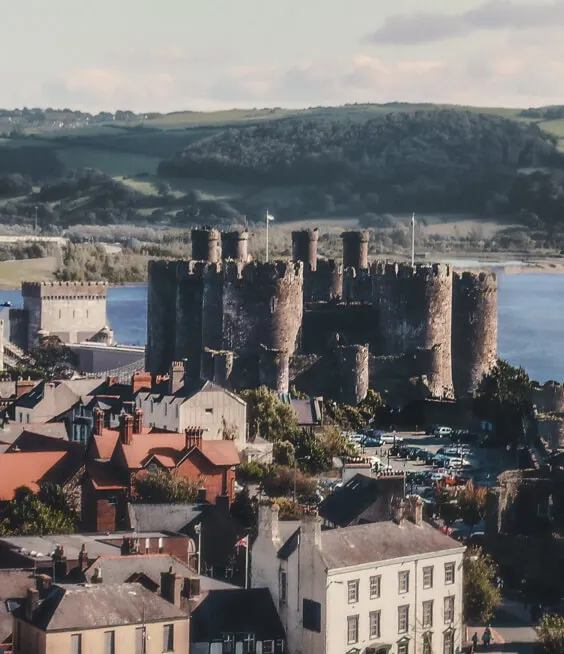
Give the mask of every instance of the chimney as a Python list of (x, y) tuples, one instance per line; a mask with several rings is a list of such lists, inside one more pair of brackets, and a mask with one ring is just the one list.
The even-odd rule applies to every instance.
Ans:
[(45, 384), (44, 382), (43, 393), (43, 399), (53, 403), (54, 400), (54, 395), (56, 386), (55, 383), (51, 382), (46, 382)]
[(85, 542), (83, 543), (80, 551), (78, 557), (78, 566), (82, 572), (89, 566), (88, 560), (88, 555)]
[(393, 522), (400, 526), (403, 524), (405, 517), (405, 502), (401, 497), (397, 497), (393, 496), (391, 502), (391, 518)]
[(102, 435), (104, 426), (104, 417), (105, 419), (104, 411), (97, 407), (94, 411), (94, 435)]
[(172, 565), (167, 572), (161, 573), (161, 596), (175, 606), (179, 607), (181, 602), (181, 577), (174, 572)]
[(57, 545), (54, 552), (53, 557), (53, 565), (54, 581), (65, 581), (67, 574), (67, 560), (65, 554), (64, 547), (61, 545)]
[(38, 608), (39, 604), (39, 594), (38, 590), (29, 588), (31, 589), (27, 589), (25, 607), (26, 618), (28, 621), (32, 621), (34, 611)]
[(216, 496), (215, 504), (217, 509), (220, 513), (228, 515), (230, 506), (230, 499), (229, 495), (222, 494)]
[(300, 523), (300, 546), (321, 549), (321, 521), (316, 511), (313, 511), (302, 516)]
[(96, 566), (94, 573), (92, 577), (92, 582), (94, 583), (99, 584), (103, 582), (103, 577), (102, 570), (100, 566), (98, 566), (97, 568)]
[(189, 427), (185, 429), (185, 448), (187, 452), (194, 447), (201, 447), (202, 439), (202, 435), (203, 429), (196, 427)]
[(263, 537), (273, 542), (277, 542), (280, 541), (279, 521), (279, 506), (275, 504), (270, 505), (265, 503), (260, 505), (259, 505), (258, 528), (258, 533), (259, 537)]
[(133, 417), (128, 414), (120, 414), (119, 436), (120, 442), (124, 445), (128, 445), (132, 443), (133, 425)]
[(188, 600), (200, 596), (201, 590), (200, 578), (185, 578), (184, 580), (183, 597)]
[(423, 522), (423, 503), (420, 497), (416, 495), (411, 495), (407, 497), (407, 515), (410, 521), (414, 523), (416, 526), (420, 526)]
[(143, 430), (143, 410), (139, 408), (135, 410), (134, 414), (133, 431), (134, 434), (141, 434)]
[(32, 390), (35, 386), (35, 382), (29, 379), (25, 380), (19, 377), (16, 381), (16, 388), (15, 386), (16, 393), (16, 397), (18, 399)]
[(151, 374), (146, 372), (136, 372), (132, 377), (131, 382), (132, 388), (132, 392), (134, 395), (143, 389), (150, 391), (152, 387), (152, 381)]
[(173, 395), (179, 391), (184, 385), (184, 373), (185, 375), (184, 363), (181, 361), (174, 361), (171, 365), (169, 373), (169, 377), (168, 394)]
[(44, 597), (50, 589), (52, 585), (52, 579), (50, 576), (43, 574), (39, 574), (35, 577), (36, 581), (36, 588), (39, 594), (40, 599)]

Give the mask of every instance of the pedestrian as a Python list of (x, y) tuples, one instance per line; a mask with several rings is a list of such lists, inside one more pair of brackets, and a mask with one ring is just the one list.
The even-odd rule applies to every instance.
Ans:
[(471, 639), (473, 646), (473, 651), (477, 650), (479, 638), (477, 632), (475, 632), (472, 637)]
[(485, 648), (489, 648), (491, 640), (491, 631), (488, 625), (484, 631), (482, 638), (483, 643)]

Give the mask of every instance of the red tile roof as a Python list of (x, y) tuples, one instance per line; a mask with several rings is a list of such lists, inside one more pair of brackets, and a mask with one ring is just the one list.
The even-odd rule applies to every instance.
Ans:
[(48, 474), (65, 456), (67, 452), (21, 452), (0, 454), (0, 500), (5, 501), (13, 500), (16, 489), (22, 486), (26, 486), (35, 491), (39, 489), (38, 485)]
[(93, 461), (87, 464), (88, 475), (93, 485), (96, 490), (121, 490), (127, 487), (121, 478), (119, 471), (111, 462)]
[(229, 440), (202, 440), (201, 444), (199, 448), (203, 455), (213, 464), (220, 467), (239, 465), (240, 463), (240, 458), (236, 448), (234, 442)]

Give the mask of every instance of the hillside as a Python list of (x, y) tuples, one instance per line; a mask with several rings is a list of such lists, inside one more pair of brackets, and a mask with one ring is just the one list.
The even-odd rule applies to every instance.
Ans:
[[(277, 201), (274, 196), (267, 200), (282, 218), (298, 217), (319, 211), (327, 213), (401, 212), (416, 208), (421, 211), (460, 211), (483, 212), (496, 195), (509, 193), (521, 169), (535, 169), (541, 167), (564, 167), (564, 157), (556, 150), (557, 138), (544, 132), (537, 126), (496, 116), (457, 110), (443, 110), (389, 113), (365, 120), (291, 119), (272, 121), (252, 126), (226, 129), (215, 135), (193, 143), (159, 166), (159, 175), (168, 178), (204, 178), (259, 187), (278, 185), (296, 185), (291, 202)], [(247, 195), (245, 205), (246, 214), (252, 214), (260, 205)]]

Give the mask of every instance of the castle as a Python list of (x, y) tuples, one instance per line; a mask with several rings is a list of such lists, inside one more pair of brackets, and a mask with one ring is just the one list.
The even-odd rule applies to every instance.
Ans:
[(343, 232), (343, 263), (317, 258), (318, 230), (292, 231), (292, 261), (259, 262), (248, 260), (248, 233), (235, 231), (222, 233), (214, 229), (192, 230), (192, 261), (153, 261), (149, 262), (147, 370), (156, 375), (167, 373), (173, 362), (184, 361), (186, 376), (213, 380), (235, 388), (265, 385), (283, 394), (293, 385), (306, 392), (329, 395), (355, 405), (366, 395), (368, 388), (428, 398), (466, 397), (473, 392), (484, 374), (495, 364), (497, 353), (497, 281), (494, 273), (454, 273), (447, 264), (368, 263), (369, 234), (365, 231)]

